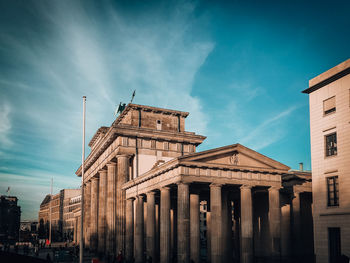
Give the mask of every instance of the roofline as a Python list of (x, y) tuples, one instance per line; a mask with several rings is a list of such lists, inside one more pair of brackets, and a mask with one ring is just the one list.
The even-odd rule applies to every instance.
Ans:
[(135, 104), (129, 103), (116, 119), (111, 126), (112, 126), (119, 123), (130, 110), (133, 109), (147, 111), (152, 111), (167, 114), (179, 116), (181, 116), (185, 118), (189, 115), (189, 112), (185, 112), (176, 110), (172, 110), (163, 108), (148, 106), (139, 104)]
[(334, 67), (319, 75), (309, 81), (309, 88), (306, 89), (301, 92), (303, 93), (309, 94), (335, 81), (349, 74), (350, 74), (350, 58)]
[(268, 159), (279, 165), (283, 166), (286, 170), (290, 170), (290, 167), (265, 155), (258, 152), (243, 145), (239, 143), (235, 143), (237, 144), (228, 145), (211, 149), (199, 152), (197, 152), (182, 156), (178, 157), (180, 161), (181, 160), (187, 158), (189, 158), (193, 156), (197, 156), (204, 155), (209, 153), (218, 151), (223, 150), (237, 148), (245, 149), (249, 151), (253, 152), (263, 157), (264, 158)]

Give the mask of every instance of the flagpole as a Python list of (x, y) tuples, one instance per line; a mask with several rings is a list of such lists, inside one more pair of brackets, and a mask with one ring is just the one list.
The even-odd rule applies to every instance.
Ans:
[(79, 262), (82, 263), (83, 263), (83, 234), (84, 210), (84, 170), (85, 150), (85, 113), (86, 109), (85, 108), (86, 100), (86, 96), (83, 96), (83, 132), (82, 151), (82, 164), (81, 187), (81, 217), (80, 232), (79, 257)]
[(52, 194), (53, 182), (53, 178), (51, 178), (51, 182), (50, 191), (51, 195), (50, 202), (50, 215), (49, 219), (50, 217), (49, 232), (49, 242), (51, 245), (52, 231), (52, 199), (53, 201)]

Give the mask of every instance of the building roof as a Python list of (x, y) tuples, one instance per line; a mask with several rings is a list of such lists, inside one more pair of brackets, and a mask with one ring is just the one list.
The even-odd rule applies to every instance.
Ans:
[(49, 194), (47, 194), (40, 205), (41, 206), (46, 204), (50, 202), (51, 198), (51, 195)]
[(350, 59), (349, 59), (345, 61), (336, 66), (317, 76), (309, 81), (309, 88), (308, 88), (301, 92), (309, 94), (345, 76), (349, 74), (350, 74)]

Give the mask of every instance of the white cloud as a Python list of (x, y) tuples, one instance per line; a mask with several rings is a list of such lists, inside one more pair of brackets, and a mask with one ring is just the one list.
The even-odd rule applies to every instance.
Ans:
[(0, 145), (3, 147), (7, 147), (13, 144), (9, 137), (9, 133), (11, 129), (12, 126), (11, 125), (10, 117), (9, 116), (11, 112), (11, 108), (9, 104), (7, 103), (3, 103), (5, 104), (0, 105)]
[[(58, 161), (71, 167), (80, 162), (81, 142), (82, 95), (87, 95), (87, 142), (101, 125), (111, 125), (114, 118), (113, 113), (120, 101), (128, 102), (133, 90), (136, 89), (135, 103), (171, 108), (190, 112), (188, 129), (206, 135), (207, 125), (200, 99), (191, 94), (194, 80), (197, 73), (214, 47), (214, 43), (205, 36), (194, 39), (192, 33), (201, 25), (200, 18), (192, 16), (196, 5), (184, 3), (178, 5), (169, 16), (165, 16), (159, 10), (137, 19), (120, 14), (113, 6), (105, 6), (102, 17), (97, 18), (95, 9), (78, 2), (57, 1), (42, 3), (38, 8), (37, 13), (45, 22), (45, 29), (49, 30), (50, 34), (43, 34), (38, 30), (27, 30), (23, 35), (29, 36), (25, 42), (20, 35), (8, 35), (4, 32), (0, 34), (1, 46), (16, 55), (20, 64), (24, 65), (20, 72), (12, 75), (1, 76), (1, 83), (7, 86), (9, 102), (17, 107), (0, 113), (0, 134), (7, 134), (12, 124), (16, 131), (16, 138), (12, 149), (15, 153), (2, 152), (8, 156), (20, 156), (16, 165), (35, 165), (35, 169), (30, 169), (30, 174), (14, 167), (10, 159), (6, 158), (6, 165), (12, 166), (6, 175), (0, 177), (0, 184), (7, 183), (18, 186), (20, 198), (25, 198), (37, 205), (41, 202), (41, 198), (48, 192), (47, 185), (41, 185), (41, 180), (49, 181), (49, 167), (58, 167)], [(75, 170), (62, 165), (55, 173), (61, 188), (70, 186), (69, 178), (74, 177)], [(22, 207), (26, 216), (31, 213), (26, 207)], [(29, 196), (33, 190), (37, 194)]]
[(259, 150), (272, 144), (276, 142), (285, 136), (287, 132), (285, 125), (281, 122), (287, 117), (294, 111), (298, 108), (296, 106), (292, 106), (281, 112), (276, 112), (272, 117), (268, 118), (264, 121), (256, 126), (245, 136), (241, 140), (242, 144), (247, 144), (255, 150)]

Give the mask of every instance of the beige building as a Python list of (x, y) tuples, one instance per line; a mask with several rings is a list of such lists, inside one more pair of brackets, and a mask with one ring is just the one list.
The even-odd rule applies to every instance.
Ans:
[[(73, 238), (73, 221), (74, 221), (72, 212), (79, 204), (74, 203), (71, 199), (76, 200), (81, 193), (80, 189), (61, 189), (60, 192), (54, 195), (46, 195), (40, 206), (38, 216), (39, 228), (44, 228), (46, 237), (50, 236), (49, 235), (49, 231), (50, 213), (51, 215), (52, 241), (62, 241), (69, 234)], [(78, 199), (80, 203), (80, 199), (78, 198)]]
[[(212, 262), (253, 262), (253, 260), (264, 260), (270, 262), (279, 262), (284, 258), (295, 257), (312, 253), (311, 186), (311, 177), (309, 172), (299, 171), (290, 171), (289, 167), (239, 144), (235, 144), (196, 153), (196, 148), (206, 137), (185, 130), (185, 119), (189, 113), (134, 104), (128, 104), (110, 127), (100, 127), (90, 142), (91, 152), (85, 162), (84, 189), (84, 245), (92, 250), (107, 254), (117, 254), (120, 250), (128, 261), (144, 262), (146, 258), (152, 257), (152, 262), (168, 263), (175, 259), (179, 262), (200, 262), (200, 258)], [(291, 243), (296, 239), (301, 247), (297, 256), (294, 252), (296, 246)], [(303, 232), (302, 215), (307, 219), (306, 227), (310, 230)], [(75, 173), (81, 177), (81, 166)]]
[(350, 139), (350, 59), (344, 62), (314, 78), (309, 81), (309, 88), (302, 92), (309, 94), (312, 171), (313, 202), (315, 251), (317, 263), (326, 262), (334, 263), (340, 254), (344, 254), (350, 257)]
[(62, 223), (63, 231), (63, 238), (66, 240), (73, 241), (74, 239), (74, 235), (76, 218), (74, 214), (76, 210), (80, 211), (81, 201), (81, 190), (79, 189), (74, 189), (74, 191), (72, 191), (70, 196), (66, 197), (63, 201), (63, 219)]

